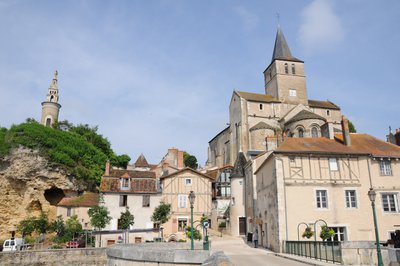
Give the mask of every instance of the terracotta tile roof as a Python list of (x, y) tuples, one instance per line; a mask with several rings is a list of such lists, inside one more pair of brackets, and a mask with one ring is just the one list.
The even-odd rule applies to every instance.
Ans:
[(155, 172), (149, 171), (128, 170), (113, 169), (112, 170), (111, 168), (109, 176), (108, 174), (107, 177), (126, 178), (156, 178), (156, 176)]
[(340, 107), (335, 104), (332, 102), (328, 100), (328, 101), (310, 100), (308, 100), (308, 103), (309, 107), (313, 107), (320, 108), (329, 109), (340, 110)]
[(272, 95), (266, 94), (260, 94), (247, 92), (235, 91), (239, 96), (249, 101), (264, 102), (268, 102), (266, 103), (274, 102), (279, 103), (282, 101), (278, 101), (280, 100), (274, 98)]
[(155, 193), (157, 192), (156, 185), (156, 180), (154, 179), (142, 179), (134, 178), (130, 180), (130, 183), (128, 188), (124, 189), (122, 189), (120, 180), (119, 178), (109, 177), (103, 177), (101, 181), (100, 187), (100, 191), (103, 192), (129, 193)]
[(334, 140), (322, 137), (318, 138), (288, 138), (276, 149), (274, 153), (305, 153), (328, 154), (343, 154), (366, 155), (370, 155), (380, 157), (400, 157), (400, 147), (383, 141), (366, 134), (354, 134), (350, 134), (351, 140), (351, 145), (347, 146), (343, 144), (341, 133), (336, 135)]
[(71, 207), (90, 207), (98, 205), (99, 201), (99, 194), (97, 193), (88, 192), (84, 192), (84, 194), (80, 196), (72, 197), (65, 197), (56, 205), (58, 206)]
[(149, 168), (150, 166), (147, 161), (144, 155), (142, 153), (138, 158), (135, 163), (134, 162), (135, 167), (144, 167)]
[(298, 121), (310, 119), (317, 119), (321, 120), (326, 121), (326, 119), (319, 115), (311, 112), (307, 110), (303, 110), (301, 111), (290, 119), (284, 124), (289, 124)]

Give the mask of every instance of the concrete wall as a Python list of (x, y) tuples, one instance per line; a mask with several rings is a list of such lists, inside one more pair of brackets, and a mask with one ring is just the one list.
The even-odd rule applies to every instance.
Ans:
[(38, 265), (45, 266), (72, 265), (106, 265), (107, 261), (106, 254), (106, 249), (102, 248), (89, 248), (85, 249), (72, 249), (52, 250), (30, 251), (6, 252), (0, 252), (0, 264), (3, 266), (14, 265), (25, 266)]

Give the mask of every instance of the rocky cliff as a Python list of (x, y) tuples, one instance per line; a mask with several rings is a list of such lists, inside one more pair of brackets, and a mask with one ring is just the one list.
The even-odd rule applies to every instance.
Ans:
[(52, 163), (40, 155), (38, 151), (28, 149), (20, 147), (11, 151), (7, 156), (0, 158), (0, 239), (4, 239), (10, 237), (10, 232), (16, 229), (19, 222), (23, 219), (29, 216), (38, 216), (41, 211), (47, 212), (50, 220), (56, 218), (56, 205), (64, 195), (77, 191), (81, 191), (87, 189), (86, 184), (72, 177), (67, 171)]

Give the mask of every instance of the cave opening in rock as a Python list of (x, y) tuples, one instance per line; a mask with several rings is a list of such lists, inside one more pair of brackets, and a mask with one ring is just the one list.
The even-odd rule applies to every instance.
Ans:
[(44, 195), (45, 199), (51, 204), (49, 205), (57, 205), (65, 195), (62, 189), (60, 189), (56, 187), (51, 187), (53, 188), (47, 189), (45, 190)]

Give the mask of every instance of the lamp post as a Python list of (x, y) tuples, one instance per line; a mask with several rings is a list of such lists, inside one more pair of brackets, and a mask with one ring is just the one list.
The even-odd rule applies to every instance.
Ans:
[(193, 206), (195, 201), (195, 197), (196, 197), (194, 192), (192, 191), (190, 191), (189, 195), (189, 199), (191, 211), (191, 250), (194, 250), (194, 236), (193, 219)]
[(377, 221), (376, 217), (375, 204), (376, 192), (372, 189), (374, 188), (370, 188), (368, 192), (368, 196), (371, 202), (372, 209), (373, 213), (374, 224), (376, 241), (377, 250), (378, 266), (383, 266), (383, 264), (381, 252), (379, 237)]

